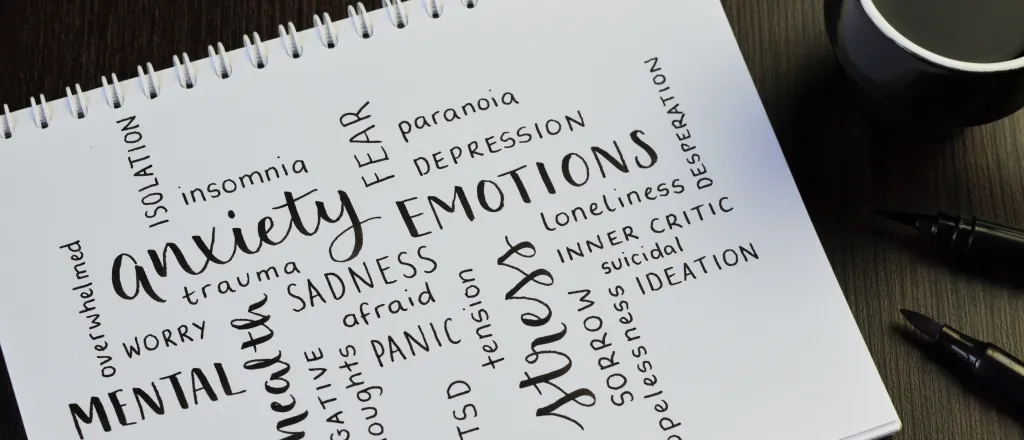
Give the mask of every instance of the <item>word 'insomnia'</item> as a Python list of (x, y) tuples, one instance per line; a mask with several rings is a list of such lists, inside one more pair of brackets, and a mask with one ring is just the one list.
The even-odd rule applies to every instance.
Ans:
[[(283, 163), (269, 167), (262, 171), (258, 170), (240, 175), (236, 178), (228, 178), (221, 181), (212, 182), (203, 187), (195, 188), (180, 194), (185, 205), (208, 201), (208, 199), (215, 199), (227, 194), (231, 194), (242, 189), (260, 184), (268, 183), (281, 178), (308, 172), (305, 162), (300, 159), (294, 160), (291, 164)], [(279, 155), (277, 159), (281, 159)]]

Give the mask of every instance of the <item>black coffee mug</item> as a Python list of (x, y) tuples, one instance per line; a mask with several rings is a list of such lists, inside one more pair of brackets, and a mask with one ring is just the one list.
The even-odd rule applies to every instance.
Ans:
[(836, 55), (850, 79), (864, 91), (886, 113), (911, 121), (940, 126), (974, 126), (988, 123), (1007, 117), (1024, 107), (1024, 56), (1013, 60), (995, 63), (966, 62), (942, 56), (921, 47), (899, 33), (886, 19), (871, 0), (825, 0), (826, 29)]

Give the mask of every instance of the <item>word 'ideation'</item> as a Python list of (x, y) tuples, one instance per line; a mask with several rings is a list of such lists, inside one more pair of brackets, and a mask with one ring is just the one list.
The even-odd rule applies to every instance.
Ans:
[(689, 261), (685, 261), (668, 266), (662, 269), (646, 273), (642, 278), (637, 275), (634, 279), (641, 293), (645, 295), (649, 292), (656, 292), (668, 287), (695, 280), (704, 276), (723, 271), (744, 264), (759, 260), (760, 256), (752, 243), (748, 243), (706, 255), (702, 255)]

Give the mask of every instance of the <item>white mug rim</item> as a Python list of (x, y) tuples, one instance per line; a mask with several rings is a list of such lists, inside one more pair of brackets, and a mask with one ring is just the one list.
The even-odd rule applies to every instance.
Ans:
[(967, 72), (988, 73), (1011, 71), (1024, 68), (1024, 56), (1011, 60), (994, 63), (980, 63), (960, 61), (939, 55), (924, 48), (914, 43), (897, 31), (882, 15), (875, 5), (873, 0), (861, 0), (861, 5), (868, 16), (883, 34), (904, 49), (926, 60), (943, 67)]

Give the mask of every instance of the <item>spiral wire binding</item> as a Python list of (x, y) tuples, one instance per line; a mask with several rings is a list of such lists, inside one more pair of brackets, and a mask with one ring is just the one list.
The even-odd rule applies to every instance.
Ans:
[(217, 45), (217, 52), (215, 52), (213, 46), (208, 46), (209, 58), (213, 64), (214, 68), (221, 79), (225, 79), (231, 76), (232, 70), (232, 66), (227, 55), (224, 47), (222, 43), (218, 42)]
[(293, 58), (300, 58), (303, 52), (303, 49), (295, 28), (292, 22), (287, 22), (287, 33), (284, 25), (279, 25), (279, 30), (280, 38), (284, 45), (287, 53)]
[(443, 6), (441, 0), (424, 0), (425, 6), (430, 17), (436, 19), (440, 18), (443, 13)]
[(195, 87), (196, 83), (196, 75), (192, 64), (187, 54), (183, 52), (182, 57), (184, 61), (180, 62), (177, 55), (173, 56), (172, 60), (175, 70), (178, 74), (179, 83), (183, 88), (188, 89)]
[(11, 138), (13, 135), (14, 128), (12, 119), (11, 119), (8, 105), (4, 103), (3, 108), (3, 113), (0, 117), (0, 137), (7, 139)]
[(372, 23), (365, 8), (361, 2), (357, 4), (357, 9), (350, 5), (348, 8), (348, 14), (358, 35), (362, 38), (365, 39), (372, 37), (373, 31)]
[(76, 83), (75, 86), (75, 92), (73, 95), (71, 87), (66, 87), (66, 91), (68, 99), (69, 108), (73, 116), (77, 119), (82, 119), (88, 114), (88, 108), (85, 103), (85, 99), (80, 85)]
[(109, 85), (105, 76), (101, 77), (102, 88), (107, 99), (108, 105), (113, 108), (116, 109), (120, 108), (123, 104), (122, 98), (123, 94), (120, 83), (117, 79), (116, 74), (111, 74), (112, 81), (112, 85)]
[(253, 42), (251, 42), (248, 36), (243, 35), (243, 43), (249, 55), (250, 61), (255, 68), (261, 69), (267, 66), (268, 60), (265, 53), (264, 46), (257, 33), (253, 32)]
[(146, 72), (144, 72), (142, 66), (137, 66), (138, 76), (141, 85), (144, 92), (149, 99), (156, 99), (159, 95), (159, 87), (153, 67), (151, 63), (146, 63)]
[(40, 102), (38, 106), (34, 98), (30, 97), (31, 108), (35, 125), (41, 129), (49, 128), (51, 119), (49, 108), (44, 96), (39, 94)]
[[(356, 34), (363, 40), (373, 37), (374, 29), (369, 13), (360, 1), (355, 7), (348, 6), (348, 17), (351, 21)], [(176, 55), (172, 56), (173, 66), (180, 86), (185, 89), (195, 88), (199, 81), (192, 62), (184, 52), (180, 58)], [(337, 47), (340, 41), (335, 26), (327, 12), (313, 18), (315, 31), (324, 47), (330, 49)], [(251, 41), (248, 35), (243, 35), (243, 45), (252, 65), (258, 69), (266, 68), (269, 63), (268, 53), (258, 34), (254, 32)], [(159, 75), (150, 63), (145, 63), (145, 68), (137, 65), (138, 79), (143, 93), (149, 99), (159, 98), (161, 90)], [(208, 46), (209, 59), (218, 77), (225, 80), (232, 75), (233, 68), (229, 55), (222, 43)], [(285, 25), (279, 25), (278, 30), (286, 54), (292, 58), (300, 58), (303, 53), (303, 44), (293, 23), (289, 22)], [(101, 90), (108, 106), (117, 110), (124, 105), (124, 92), (116, 75), (111, 73), (109, 82), (106, 76), (101, 77)], [(80, 85), (75, 83), (74, 89), (66, 87), (68, 111), (75, 119), (84, 119), (89, 113), (89, 108)], [(39, 95), (39, 103), (34, 96), (30, 98), (30, 111), (34, 124), (42, 130), (51, 126), (53, 119), (48, 103), (43, 95)], [(409, 25), (409, 16), (405, 8), (404, 0), (381, 0), (393, 27), (403, 29)], [(14, 137), (16, 122), (10, 113), (8, 105), (4, 103), (0, 117), (0, 140)], [(443, 15), (443, 0), (423, 0), (424, 9), (431, 18), (438, 19)], [(471, 9), (479, 6), (480, 0), (460, 0), (464, 7)]]
[[(320, 17), (314, 15), (313, 19), (315, 28), (324, 46), (329, 49), (335, 48), (338, 42), (334, 25), (327, 13), (323, 13), (323, 21), (321, 21)], [(387, 2), (388, 0), (383, 0)]]
[(383, 0), (383, 2), (393, 25), (399, 29), (404, 29), (408, 24), (408, 16), (403, 3), (401, 1)]

